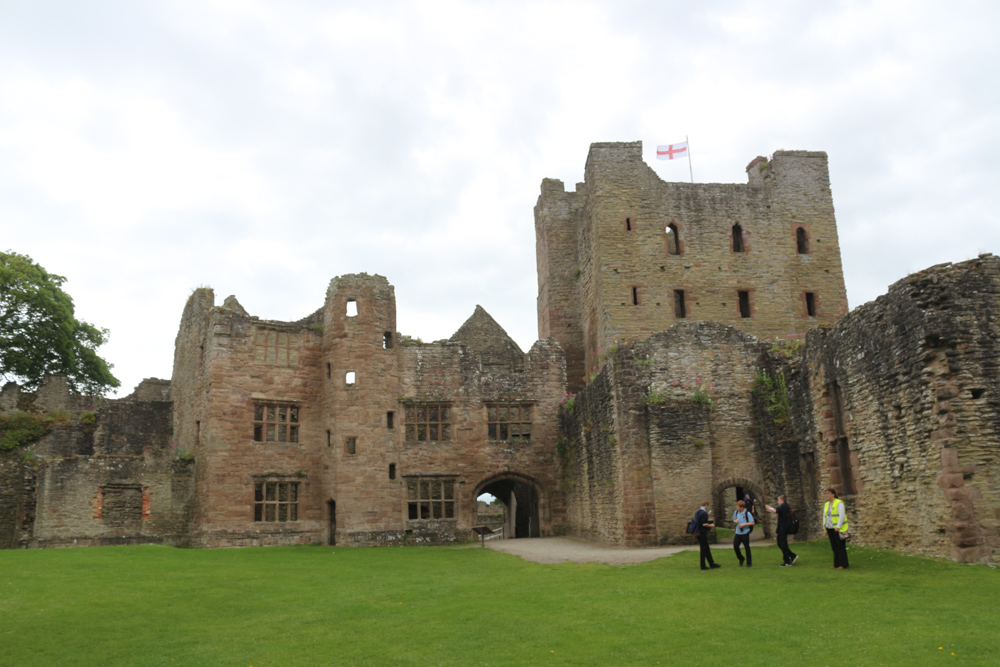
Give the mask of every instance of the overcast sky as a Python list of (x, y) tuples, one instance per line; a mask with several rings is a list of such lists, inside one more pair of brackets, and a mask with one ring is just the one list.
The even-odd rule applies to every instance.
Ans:
[(251, 0), (140, 2), (0, 0), (0, 249), (26, 253), (50, 271), (65, 276), (80, 318), (112, 331), (104, 352), (127, 393), (144, 377), (170, 378), (178, 320), (192, 288), (213, 286), (218, 303), (233, 293), (250, 313), (267, 319), (298, 320), (321, 306), (330, 277), (358, 271), (385, 275), (396, 288), (399, 331), (428, 341), (450, 336), (481, 303), (526, 351), (537, 336), (533, 208), (544, 176), (580, 182), (590, 142), (642, 140), (647, 161), (665, 181), (688, 181), (688, 163), (655, 161), (655, 145), (690, 138), (695, 181), (746, 183), (746, 163), (781, 148), (827, 151), (850, 307), (872, 300), (909, 272), (1000, 250), (1000, 75), (1000, 2), (586, 2), (255, 2)]

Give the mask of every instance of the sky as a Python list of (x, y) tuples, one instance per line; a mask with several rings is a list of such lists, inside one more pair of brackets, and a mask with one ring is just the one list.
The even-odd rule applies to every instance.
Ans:
[(665, 181), (689, 181), (688, 163), (655, 161), (655, 146), (689, 139), (695, 182), (745, 183), (749, 160), (784, 148), (827, 151), (849, 304), (854, 308), (883, 294), (891, 283), (928, 266), (1000, 252), (1000, 3), (907, 1), (805, 3), (792, 0), (693, 2), (485, 1), (334, 2), (229, 0), (95, 1), (0, 0), (0, 250), (27, 254), (49, 271), (66, 277), (78, 318), (110, 330), (110, 342), (100, 349), (128, 394), (143, 377), (170, 378), (175, 334), (186, 299), (195, 287), (214, 287), (217, 304), (232, 293), (251, 314), (267, 319), (296, 321), (321, 307), (330, 278), (356, 272), (385, 275), (395, 287), (398, 331), (428, 341), (450, 337), (480, 303), (526, 351), (537, 337), (533, 208), (544, 177), (579, 183), (591, 142), (641, 140), (646, 161)]

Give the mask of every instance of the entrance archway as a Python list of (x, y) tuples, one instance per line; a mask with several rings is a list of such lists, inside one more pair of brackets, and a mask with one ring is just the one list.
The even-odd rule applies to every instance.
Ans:
[(486, 480), (478, 485), (473, 496), (474, 500), (483, 494), (489, 494), (500, 500), (504, 505), (505, 523), (505, 537), (512, 538), (540, 537), (540, 526), (539, 515), (540, 495), (537, 483), (529, 477), (515, 473), (502, 473)]
[(751, 536), (751, 541), (773, 538), (772, 520), (764, 505), (770, 502), (765, 496), (762, 489), (757, 483), (745, 478), (730, 478), (716, 484), (713, 496), (713, 510), (718, 526), (730, 529), (734, 527), (731, 518), (736, 508), (736, 501), (743, 499), (744, 493), (748, 491), (753, 494), (755, 502), (755, 529)]

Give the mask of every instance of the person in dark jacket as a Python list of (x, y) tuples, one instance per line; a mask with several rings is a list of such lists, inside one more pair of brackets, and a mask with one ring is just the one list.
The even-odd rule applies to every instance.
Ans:
[(788, 526), (791, 509), (787, 503), (787, 499), (785, 495), (779, 495), (778, 499), (779, 501), (777, 508), (765, 504), (765, 508), (769, 511), (777, 514), (777, 543), (782, 553), (783, 559), (783, 563), (780, 567), (789, 567), (797, 561), (798, 557), (795, 553), (791, 551), (788, 545)]
[(711, 501), (705, 501), (697, 512), (695, 517), (698, 522), (698, 539), (700, 547), (700, 559), (701, 569), (704, 570), (720, 568), (722, 566), (715, 563), (712, 556), (708, 541), (708, 535), (710, 530), (715, 528), (715, 524), (710, 522), (710, 518), (711, 510), (708, 509)]

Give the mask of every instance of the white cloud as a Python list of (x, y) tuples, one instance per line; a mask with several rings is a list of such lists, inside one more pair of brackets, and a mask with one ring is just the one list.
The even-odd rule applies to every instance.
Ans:
[[(581, 179), (590, 142), (643, 140), (648, 156), (656, 143), (691, 138), (696, 181), (745, 182), (745, 164), (780, 147), (828, 150), (850, 302), (858, 306), (913, 269), (1000, 247), (996, 224), (1000, 90), (994, 65), (1000, 50), (991, 32), (1000, 10), (987, 3), (861, 2), (809, 5), (788, 0), (683, 6), (675, 3), (495, 2), (279, 3), (216, 0), (90, 7), (38, 2), (0, 6), (0, 218), (6, 247), (30, 254), (55, 273), (66, 274), (81, 316), (113, 331), (107, 353), (129, 388), (145, 374), (168, 375), (179, 314), (190, 288), (207, 283), (262, 317), (295, 320), (317, 309), (332, 276), (359, 271), (385, 274), (396, 287), (400, 330), (427, 340), (450, 336), (480, 302), (527, 349), (535, 336), (534, 204), (542, 177), (560, 177), (570, 190)], [(663, 179), (688, 180), (687, 164), (650, 162)]]

